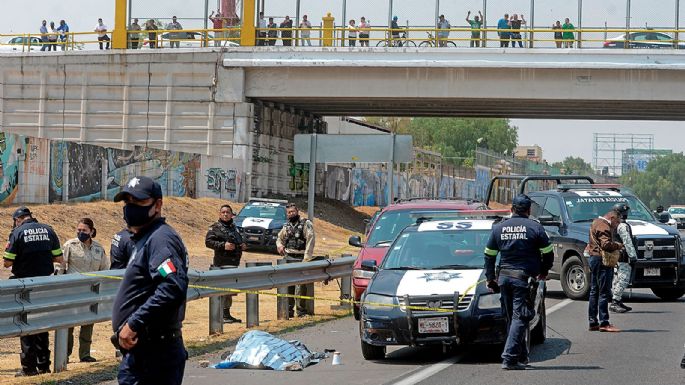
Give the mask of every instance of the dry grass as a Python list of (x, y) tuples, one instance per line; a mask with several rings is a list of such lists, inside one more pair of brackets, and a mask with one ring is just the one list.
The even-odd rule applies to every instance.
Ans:
[[(88, 384), (113, 378), (117, 362), (114, 357), (114, 350), (109, 341), (111, 323), (100, 323), (94, 327), (92, 354), (99, 362), (92, 364), (70, 363), (67, 372), (28, 378), (14, 379), (13, 374), (20, 369), (19, 356), (20, 349), (18, 338), (6, 339), (0, 347), (0, 384), (33, 384), (46, 382), (53, 383)], [(219, 206), (227, 201), (216, 199), (165, 198), (164, 215), (182, 237), (191, 256), (190, 267), (204, 271), (212, 261), (212, 251), (204, 247), (205, 231), (217, 216)], [(59, 204), (29, 206), (40, 221), (53, 225), (62, 242), (74, 236), (76, 225), (80, 217), (88, 216), (93, 219), (98, 230), (98, 240), (109, 250), (109, 238), (123, 226), (120, 204), (109, 202), (88, 203), (63, 205)], [(339, 202), (323, 200), (317, 202), (315, 227), (317, 235), (316, 254), (337, 256), (344, 252), (356, 253), (347, 246), (347, 237), (363, 231), (364, 225), (362, 220), (374, 212), (376, 208), (362, 208), (355, 210)], [(224, 325), (224, 335), (208, 336), (208, 299), (188, 302), (186, 319), (184, 323), (184, 338), (191, 354), (200, 354), (208, 351), (220, 349), (236, 339), (246, 330), (243, 324)], [(316, 284), (315, 295), (331, 299), (330, 302), (316, 301), (316, 316), (285, 321), (276, 321), (276, 297), (260, 295), (260, 330), (275, 332), (343, 316), (348, 312), (331, 309), (339, 295), (338, 281), (334, 281), (326, 285)], [(243, 262), (260, 261), (275, 261), (281, 257), (272, 254), (255, 252), (245, 252)], [(236, 317), (245, 319), (245, 295), (238, 295), (234, 300), (233, 312)], [(0, 217), (7, 217), (7, 224), (11, 223), (11, 215), (16, 207), (2, 207), (0, 211)], [(0, 237), (7, 239), (10, 229), (9, 225), (0, 230)], [(230, 202), (236, 212), (241, 208), (242, 204)], [(4, 279), (10, 275), (6, 269), (0, 273), (0, 278)], [(76, 351), (72, 356), (72, 361), (78, 360)], [(303, 208), (302, 202), (296, 202)]]

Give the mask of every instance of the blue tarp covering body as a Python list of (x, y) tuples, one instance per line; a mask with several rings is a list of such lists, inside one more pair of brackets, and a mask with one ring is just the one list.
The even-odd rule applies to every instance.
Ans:
[(305, 345), (298, 341), (286, 341), (263, 331), (249, 331), (242, 335), (237, 344), (235, 351), (225, 360), (213, 366), (218, 369), (237, 368), (271, 369), (280, 371), (287, 370), (301, 370), (311, 364), (316, 363), (321, 359), (327, 356), (323, 353), (313, 353), (309, 351)]

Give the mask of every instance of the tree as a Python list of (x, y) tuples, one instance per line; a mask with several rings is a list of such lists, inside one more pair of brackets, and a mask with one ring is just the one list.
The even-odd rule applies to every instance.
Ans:
[(667, 207), (674, 204), (685, 204), (685, 156), (681, 153), (676, 153), (657, 158), (649, 162), (647, 169), (643, 172), (634, 171), (621, 177), (621, 182), (628, 187), (632, 189), (639, 198), (653, 209), (660, 205)]
[(447, 162), (455, 164), (473, 164), (476, 147), (487, 148), (494, 151), (502, 153), (506, 151), (511, 155), (516, 146), (518, 138), (517, 127), (511, 125), (507, 119), (470, 119), (448, 118), (366, 118), (369, 122), (387, 127), (399, 134), (409, 134), (413, 136), (414, 146), (426, 149), (440, 153)]
[(561, 162), (556, 162), (552, 164), (552, 167), (559, 168), (565, 170), (565, 174), (574, 175), (580, 175), (593, 174), (594, 172), (592, 166), (580, 157), (576, 157), (568, 156)]

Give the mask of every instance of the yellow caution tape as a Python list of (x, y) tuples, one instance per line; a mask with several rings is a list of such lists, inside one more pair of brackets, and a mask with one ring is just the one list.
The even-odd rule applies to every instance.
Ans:
[[(453, 309), (434, 308), (421, 306), (416, 306), (393, 304), (379, 303), (364, 301), (357, 301), (353, 299), (336, 299), (312, 296), (304, 296), (300, 295), (276, 293), (258, 290), (251, 290), (227, 288), (201, 285), (189, 284), (188, 287), (193, 289), (208, 290), (220, 292), (224, 292), (234, 294), (250, 294), (271, 296), (276, 297), (300, 299), (352, 304), (350, 305), (368, 305), (380, 307), (399, 307), (416, 311), (428, 311), (435, 312), (454, 313)], [(459, 296), (457, 305), (463, 300), (468, 293), (486, 280), (480, 280), (469, 287)], [(111, 276), (94, 273), (82, 273), (82, 275), (109, 279), (122, 280), (122, 277)]]

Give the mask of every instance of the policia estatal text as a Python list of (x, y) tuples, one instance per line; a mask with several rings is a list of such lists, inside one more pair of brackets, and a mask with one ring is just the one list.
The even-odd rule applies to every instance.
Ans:
[(123, 353), (118, 375), (119, 384), (181, 384), (187, 356), (181, 333), (182, 322), (185, 315), (185, 303), (188, 285), (188, 259), (186, 249), (180, 237), (162, 216), (162, 193), (160, 185), (147, 177), (133, 177), (121, 192), (114, 197), (115, 202), (125, 200), (124, 217), (131, 232), (134, 245), (123, 279), (113, 305), (112, 326), (115, 333), (112, 341)]
[[(544, 280), (553, 262), (553, 248), (543, 227), (539, 223), (528, 218), (532, 202), (528, 196), (522, 194), (514, 198), (512, 206), (512, 217), (493, 225), (492, 232), (485, 251), (485, 274), (491, 291), (501, 290), (501, 301), (502, 311), (507, 317), (508, 334), (502, 357), (502, 368), (508, 370), (523, 370), (528, 364), (528, 351), (525, 338), (529, 323), (535, 317), (534, 300), (530, 299), (529, 283), (535, 285), (535, 279)], [(501, 256), (497, 275), (495, 269), (495, 263), (498, 252)]]
[[(4, 266), (12, 269), (13, 278), (25, 278), (52, 275), (55, 271), (55, 263), (63, 264), (63, 259), (59, 239), (54, 231), (50, 226), (40, 223), (32, 217), (30, 210), (25, 207), (20, 207), (14, 212), (13, 217), (15, 227), (10, 236), (4, 255)], [(48, 332), (20, 337), (21, 345), (21, 353), (20, 358), (22, 369), (17, 376), (29, 376), (50, 372), (50, 356)]]

